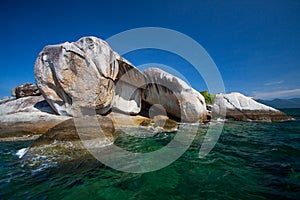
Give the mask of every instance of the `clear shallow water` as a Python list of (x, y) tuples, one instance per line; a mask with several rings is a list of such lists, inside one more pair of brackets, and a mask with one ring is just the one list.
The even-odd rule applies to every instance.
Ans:
[[(179, 159), (167, 167), (157, 171), (141, 174), (133, 174), (116, 171), (91, 158), (86, 158), (58, 164), (57, 166), (34, 172), (27, 167), (23, 167), (16, 153), (19, 149), (30, 146), (30, 141), (22, 142), (12, 142), (0, 143), (0, 199), (114, 199), (299, 199), (300, 195), (300, 109), (284, 110), (295, 117), (298, 121), (283, 123), (251, 123), (227, 121), (221, 136), (216, 146), (206, 157), (199, 159), (198, 155), (200, 147), (204, 137), (205, 127), (199, 128), (199, 133), (190, 147)], [(171, 140), (174, 134), (167, 135), (162, 134), (154, 138), (140, 139), (126, 136), (121, 134), (115, 144), (129, 150), (141, 152), (148, 152), (161, 148)]]

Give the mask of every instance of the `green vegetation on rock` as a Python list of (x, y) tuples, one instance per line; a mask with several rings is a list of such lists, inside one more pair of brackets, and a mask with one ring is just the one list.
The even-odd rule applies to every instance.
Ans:
[(207, 90), (200, 92), (204, 97), (205, 99), (205, 103), (208, 104), (212, 105), (215, 99), (215, 96), (217, 95), (213, 94), (209, 94)]

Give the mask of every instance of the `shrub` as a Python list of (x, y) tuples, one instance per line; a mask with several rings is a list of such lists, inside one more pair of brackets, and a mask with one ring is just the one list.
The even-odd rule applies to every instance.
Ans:
[(207, 90), (200, 92), (204, 97), (205, 99), (205, 103), (208, 104), (212, 105), (215, 99), (215, 96), (217, 95), (213, 94), (209, 94)]

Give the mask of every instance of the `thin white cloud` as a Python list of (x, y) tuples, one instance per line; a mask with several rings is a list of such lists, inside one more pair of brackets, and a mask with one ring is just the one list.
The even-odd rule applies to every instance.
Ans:
[(278, 85), (283, 83), (285, 81), (281, 80), (280, 81), (270, 82), (265, 83), (264, 85), (267, 86)]
[(268, 92), (254, 92), (254, 98), (257, 99), (267, 99), (282, 98), (298, 96), (300, 96), (300, 88), (296, 88), (298, 89), (284, 90)]

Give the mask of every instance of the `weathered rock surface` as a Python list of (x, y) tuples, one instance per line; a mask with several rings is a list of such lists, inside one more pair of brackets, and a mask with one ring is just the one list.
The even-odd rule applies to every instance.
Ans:
[(31, 136), (43, 133), (57, 124), (69, 118), (70, 117), (56, 115), (52, 109), (45, 100), (42, 96), (29, 96), (4, 102), (0, 104), (0, 141), (13, 140), (17, 139), (20, 137), (31, 137)]
[[(45, 133), (33, 142), (31, 146), (25, 149), (22, 149), (23, 153), (18, 157), (22, 158), (23, 165), (28, 167), (33, 170), (39, 170), (48, 167), (54, 166), (58, 163), (73, 161), (78, 158), (86, 159), (87, 158), (93, 158), (89, 151), (90, 150), (98, 150), (103, 147), (108, 146), (114, 141), (116, 136), (114, 126), (112, 122), (109, 118), (101, 116), (97, 116), (97, 118), (86, 116), (85, 117), (80, 127), (75, 126), (74, 119), (69, 119), (61, 123), (50, 129)], [(100, 123), (96, 125), (92, 121)], [(80, 128), (80, 135), (79, 137), (78, 130)], [(99, 124), (101, 128), (100, 131)]]
[(173, 120), (168, 118), (167, 116), (162, 115), (159, 115), (155, 116), (152, 120), (152, 121), (154, 128), (160, 129), (158, 128), (160, 128), (162, 132), (173, 132), (177, 130), (178, 130), (178, 126), (177, 122)]
[(151, 105), (159, 104), (165, 109), (167, 113), (176, 117), (180, 119), (185, 122), (196, 122), (204, 120), (206, 117), (207, 112), (204, 98), (201, 94), (193, 89), (180, 79), (164, 71), (157, 68), (151, 68), (144, 71), (147, 79), (147, 88), (143, 92), (143, 100)]
[[(45, 143), (47, 137), (50, 141), (50, 133), (53, 134), (53, 139), (58, 140), (72, 141), (79, 137), (71, 133), (72, 137), (65, 134), (65, 139), (61, 138), (63, 136), (56, 137), (54, 131), (66, 124), (66, 131), (70, 129), (71, 123), (69, 120), (74, 120), (70, 117), (57, 115), (42, 96), (31, 96), (17, 99), (10, 99), (1, 103), (0, 104), (0, 141), (29, 140), (35, 139), (46, 132), (48, 136), (42, 137)], [(113, 123), (114, 127), (121, 129), (129, 127), (135, 128), (136, 127), (146, 127), (150, 135), (154, 135), (159, 132), (168, 132), (177, 130), (178, 126), (177, 122), (169, 119), (163, 120), (154, 120), (138, 115), (133, 116), (126, 114), (112, 112), (105, 117), (98, 116), (98, 118), (101, 122), (107, 122), (103, 119), (109, 118)], [(88, 126), (90, 122), (88, 120), (84, 127)], [(107, 123), (105, 123), (100, 125), (105, 127)], [(56, 129), (52, 128), (59, 124), (60, 124)], [(70, 122), (65, 122), (67, 120)], [(51, 129), (51, 131), (47, 130)]]
[[(11, 92), (18, 98), (7, 98), (0, 100), (0, 141), (15, 139), (25, 135), (34, 136), (45, 132), (49, 129), (73, 116), (75, 117), (82, 114), (94, 114), (94, 110), (99, 114), (106, 114), (117, 127), (145, 127), (150, 129), (154, 132), (165, 132), (177, 130), (179, 124), (165, 116), (156, 115), (168, 115), (181, 120), (183, 122), (196, 122), (206, 120), (209, 111), (207, 111), (204, 97), (180, 79), (162, 70), (155, 68), (146, 69), (143, 74), (129, 62), (113, 51), (105, 41), (95, 37), (84, 37), (75, 42), (46, 46), (40, 53), (35, 64), (35, 75), (37, 86), (26, 83), (15, 88)], [(250, 98), (238, 93), (217, 95), (211, 114), (217, 116), (222, 110), (227, 110), (226, 118), (233, 118), (239, 120), (264, 121), (283, 121), (292, 120), (292, 118), (275, 109), (256, 102)], [(42, 96), (37, 96), (41, 92)], [(141, 113), (142, 105), (144, 109)], [(148, 117), (140, 116), (141, 114)]]
[(224, 94), (217, 94), (215, 100), (213, 109), (213, 113), (218, 113), (222, 109), (222, 105), (226, 110), (226, 117), (238, 120), (251, 121), (258, 121), (273, 122), (288, 121), (293, 119), (284, 113), (278, 110), (273, 108), (257, 102), (251, 98), (235, 92), (236, 93)]
[[(96, 148), (103, 145), (107, 145), (112, 143), (116, 138), (114, 125), (111, 119), (103, 116), (97, 115), (98, 124), (93, 123), (94, 118), (89, 116), (84, 116), (83, 123), (76, 127), (73, 119), (68, 119), (61, 123), (50, 129), (36, 140), (33, 142), (32, 147), (40, 146), (42, 145), (51, 144), (54, 142), (73, 142), (76, 148), (84, 149), (85, 147), (81, 144), (81, 140), (85, 141), (89, 141), (92, 143), (98, 141)], [(80, 136), (78, 132), (79, 127), (80, 129)], [(100, 133), (103, 133), (103, 138)], [(101, 141), (98, 140), (101, 139)]]
[(142, 127), (146, 128), (153, 133), (151, 134), (154, 135), (157, 133), (162, 132), (172, 132), (177, 130), (178, 128), (178, 123), (175, 121), (166, 116), (156, 116), (152, 119), (143, 116), (137, 115), (133, 116), (127, 115), (120, 113), (116, 113), (112, 112), (106, 116), (111, 119), (114, 123), (115, 127), (118, 129), (122, 129), (128, 127)]
[(132, 114), (138, 114), (141, 110), (141, 101), (142, 103), (141, 97), (142, 89), (145, 88), (146, 83), (146, 79), (144, 75), (137, 69), (131, 65), (127, 63), (120, 60), (119, 61), (119, 72), (117, 77), (116, 86), (116, 94), (114, 99), (113, 108), (125, 113)]
[[(115, 93), (113, 81), (117, 74), (118, 68), (117, 64), (113, 60), (113, 55), (112, 51), (108, 45), (100, 39), (93, 37), (85, 37), (74, 43), (67, 42), (62, 44), (56, 45), (46, 46), (39, 55), (36, 61), (35, 68), (35, 76), (38, 87), (47, 101), (56, 112), (61, 115), (68, 115), (75, 116), (81, 114), (86, 109), (94, 109), (102, 114), (107, 112), (111, 107), (112, 101)], [(96, 57), (99, 61), (95, 59)]]
[(15, 99), (1, 103), (0, 104), (0, 116), (12, 114), (20, 112), (32, 112), (34, 113), (43, 111), (44, 112), (52, 114), (56, 114), (55, 113), (52, 108), (48, 105), (44, 98), (40, 95), (41, 96), (30, 96), (18, 99)]
[[(32, 169), (41, 169), (43, 166), (50, 167), (54, 165), (58, 162), (71, 161), (78, 158), (83, 158), (92, 157), (88, 150), (97, 151), (107, 146), (109, 147), (116, 138), (118, 133), (119, 134), (124, 131), (128, 134), (133, 136), (142, 138), (155, 136), (158, 132), (166, 131), (168, 132), (177, 130), (178, 126), (177, 122), (174, 121), (165, 116), (157, 116), (152, 120), (148, 118), (140, 116), (129, 116), (119, 113), (110, 113), (108, 117), (100, 116), (96, 117), (97, 124), (95, 124), (95, 117), (85, 116), (84, 117), (81, 123), (80, 121), (81, 126), (78, 126), (78, 122), (74, 123), (74, 118), (66, 120), (63, 122), (50, 129), (32, 143), (30, 147), (21, 150), (19, 157), (23, 159), (23, 164), (28, 166)], [(146, 120), (150, 122), (146, 127), (138, 124)], [(131, 121), (131, 124), (127, 122)], [(100, 124), (101, 130), (99, 127)]]
[(0, 104), (6, 103), (7, 102), (12, 101), (16, 99), (15, 97), (4, 97), (0, 99)]
[(23, 84), (18, 86), (12, 89), (12, 96), (16, 96), (14, 97), (19, 98), (29, 96), (37, 96), (41, 95), (41, 93), (38, 88), (37, 85), (29, 83), (25, 83)]
[[(39, 55), (36, 61), (35, 68), (35, 76), (38, 87), (49, 104), (58, 114), (63, 115), (77, 116), (86, 113), (91, 109), (96, 111), (99, 114), (106, 114), (113, 106), (120, 110), (128, 113), (137, 114), (140, 110), (140, 90), (134, 87), (136, 83), (143, 82), (143, 75), (128, 62), (111, 49), (105, 41), (95, 37), (84, 37), (75, 42), (70, 43), (68, 42), (62, 44), (46, 46)], [(124, 83), (118, 85), (117, 92), (115, 87), (116, 81)], [(131, 72), (127, 72), (129, 68)]]
[[(116, 55), (117, 53), (113, 52), (108, 43), (103, 40), (100, 39), (95, 37), (84, 37), (73, 43), (70, 43), (77, 47), (82, 51), (80, 53), (88, 62), (93, 63), (100, 73), (100, 75), (106, 78), (110, 79), (114, 81), (118, 75), (119, 69), (118, 60), (117, 62)], [(70, 48), (71, 52), (74, 47), (70, 44)], [(76, 48), (76, 52), (78, 51)]]

